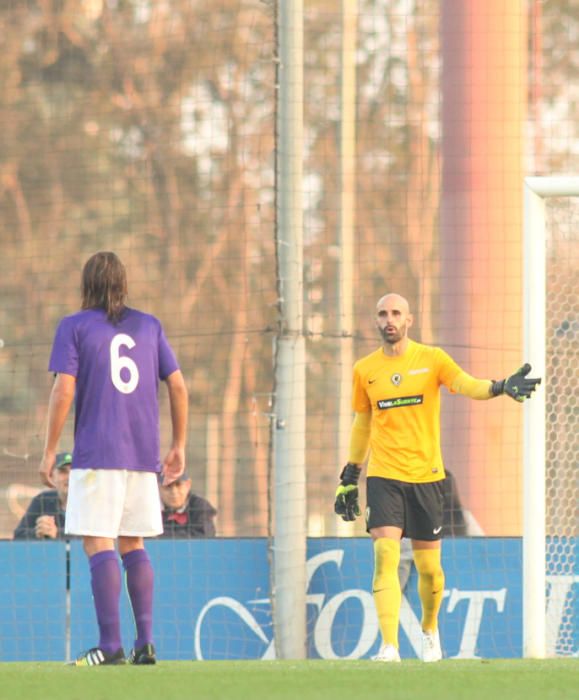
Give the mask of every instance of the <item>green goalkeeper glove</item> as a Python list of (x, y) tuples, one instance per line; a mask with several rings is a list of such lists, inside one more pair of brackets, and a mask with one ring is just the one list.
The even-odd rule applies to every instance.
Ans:
[(341, 481), (339, 486), (336, 491), (336, 495), (334, 507), (335, 513), (341, 516), (344, 521), (354, 521), (361, 513), (359, 503), (358, 480), (362, 469), (355, 464), (349, 462), (341, 472), (340, 477)]
[(504, 393), (519, 402), (523, 402), (526, 398), (530, 398), (533, 391), (535, 391), (537, 385), (541, 383), (541, 378), (530, 378), (526, 376), (531, 370), (530, 364), (526, 363), (512, 375), (506, 379), (499, 381), (493, 381), (491, 390), (494, 397)]

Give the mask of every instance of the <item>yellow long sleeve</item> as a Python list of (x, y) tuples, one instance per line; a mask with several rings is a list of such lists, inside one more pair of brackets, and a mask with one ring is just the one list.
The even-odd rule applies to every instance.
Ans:
[(356, 413), (352, 426), (351, 431), (348, 461), (355, 464), (362, 464), (366, 459), (369, 447), (371, 427), (371, 412), (365, 412), (363, 413)]
[(456, 377), (452, 383), (451, 388), (453, 392), (458, 393), (477, 400), (487, 400), (493, 398), (491, 391), (492, 380), (475, 378), (463, 371)]

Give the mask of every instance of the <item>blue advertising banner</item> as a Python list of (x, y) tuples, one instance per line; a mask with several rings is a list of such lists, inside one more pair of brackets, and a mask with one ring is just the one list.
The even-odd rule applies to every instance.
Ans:
[(64, 658), (66, 626), (66, 558), (65, 545), (60, 542), (0, 542), (0, 661), (58, 660)]
[[(262, 539), (218, 539), (212, 540), (150, 541), (147, 545), (155, 571), (154, 632), (158, 656), (162, 659), (270, 659), (276, 657), (272, 637), (268, 542)], [(98, 642), (87, 561), (79, 541), (70, 542), (70, 584), (67, 589), (67, 557), (64, 542), (0, 542), (0, 660), (65, 660), (67, 646), (74, 656)], [(446, 540), (442, 549), (446, 581), (439, 622), (445, 657), (472, 658), (520, 657), (522, 653), (522, 560), (520, 538), (467, 538)], [(378, 651), (380, 636), (371, 593), (373, 550), (367, 538), (323, 538), (308, 540), (307, 583), (308, 656), (312, 658), (367, 658)], [(557, 591), (558, 603), (547, 605), (547, 626), (554, 644), (561, 628), (569, 637), (567, 653), (576, 653), (579, 641), (577, 598), (578, 570), (571, 576), (549, 571), (549, 591)], [(400, 643), (401, 658), (414, 658), (421, 652), (420, 608), (415, 570), (411, 569), (402, 600)], [(124, 590), (121, 596), (123, 642), (127, 651), (132, 647), (134, 631), (128, 598)]]

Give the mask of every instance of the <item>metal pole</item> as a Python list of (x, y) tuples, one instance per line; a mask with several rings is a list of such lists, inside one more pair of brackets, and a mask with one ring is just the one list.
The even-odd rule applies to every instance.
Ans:
[(305, 341), (303, 331), (303, 221), (302, 188), (303, 122), (303, 0), (284, 0), (277, 5), (279, 52), (277, 118), (277, 241), (280, 326), (276, 348), (274, 458), (274, 513), (273, 616), (276, 654), (278, 658), (306, 658), (306, 515), (305, 460)]
[(70, 664), (72, 659), (71, 654), (71, 547), (70, 540), (66, 538), (65, 543), (65, 663)]
[[(545, 504), (545, 418), (544, 391), (540, 391), (524, 408), (524, 429), (523, 452), (524, 468), (523, 483), (523, 656), (527, 658), (545, 658), (545, 587), (546, 583)], [(524, 200), (524, 339), (525, 359), (531, 363), (534, 375), (545, 377), (545, 311), (546, 307), (545, 290), (545, 200), (525, 185)]]
[(208, 501), (219, 511), (219, 466), (220, 462), (219, 445), (219, 437), (220, 431), (219, 420), (219, 416), (215, 414), (208, 414), (206, 424), (206, 474), (205, 495)]
[[(353, 356), (353, 279), (355, 188), (356, 93), (356, 46), (357, 24), (357, 0), (342, 0), (342, 52), (340, 90), (341, 114), (339, 140), (340, 186), (339, 192), (340, 202), (338, 240), (339, 251), (338, 268), (338, 287), (339, 371), (338, 430), (338, 464), (346, 461), (349, 447), (349, 439), (352, 420), (351, 391)], [(351, 523), (346, 523), (341, 518), (333, 517), (337, 535), (354, 535)]]

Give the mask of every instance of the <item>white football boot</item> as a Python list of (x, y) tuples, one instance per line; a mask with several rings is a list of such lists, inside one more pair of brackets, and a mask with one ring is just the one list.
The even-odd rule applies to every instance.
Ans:
[(423, 631), (422, 636), (422, 660), (426, 663), (439, 662), (442, 658), (442, 652), (440, 642), (439, 630), (434, 631), (436, 632), (431, 633)]
[(377, 655), (372, 657), (372, 661), (391, 663), (391, 662), (398, 663), (401, 661), (398, 649), (392, 645), (386, 644), (382, 645)]

